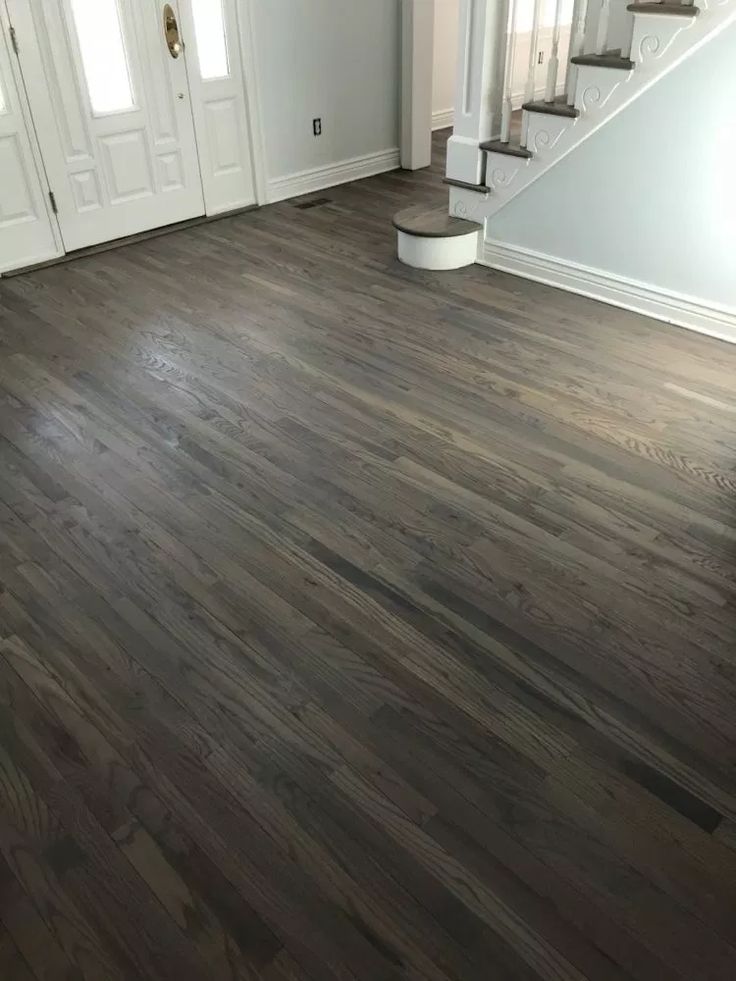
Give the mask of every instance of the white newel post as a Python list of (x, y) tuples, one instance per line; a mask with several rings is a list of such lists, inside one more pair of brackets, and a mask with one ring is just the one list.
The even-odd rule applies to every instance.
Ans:
[(473, 184), (480, 184), (483, 174), (483, 152), (479, 150), (479, 143), (492, 139), (493, 114), (492, 108), (493, 88), (499, 80), (499, 90), (496, 94), (500, 105), (499, 63), (499, 47), (503, 47), (499, 30), (504, 31), (505, 25), (500, 0), (460, 0), (459, 42), (453, 137), (448, 142), (447, 177)]
[(434, 0), (402, 0), (401, 6), (402, 68), (401, 120), (400, 127), (400, 160), (402, 168), (413, 170), (429, 166), (431, 162), (432, 134), (432, 102), (434, 27)]

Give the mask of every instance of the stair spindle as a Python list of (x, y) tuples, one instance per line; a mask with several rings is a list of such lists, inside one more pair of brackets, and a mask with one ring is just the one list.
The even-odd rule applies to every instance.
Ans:
[(621, 49), (621, 56), (630, 59), (633, 41), (633, 35), (635, 23), (635, 18), (633, 13), (627, 10), (624, 31), (624, 40)]
[(588, 12), (588, 0), (575, 0), (573, 10), (568, 62), (567, 67), (565, 88), (568, 104), (573, 106), (575, 98), (575, 82), (577, 75), (577, 69), (570, 59), (585, 54), (586, 27)]
[(559, 52), (561, 28), (562, 0), (556, 0), (552, 48), (548, 66), (545, 91), (545, 101), (550, 103), (555, 101), (556, 94), (557, 80), (559, 68)]
[[(524, 102), (531, 102), (535, 100), (536, 80), (536, 69), (541, 17), (544, 0), (534, 0), (532, 28), (530, 41), (528, 71), (524, 96)], [(522, 127), (522, 136), (521, 145), (526, 148), (529, 120), (525, 112)]]
[(501, 132), (500, 141), (507, 144), (510, 140), (511, 123), (513, 109), (512, 94), (517, 43), (517, 17), (520, 0), (509, 0), (509, 6), (507, 22), (506, 51), (506, 56), (504, 76), (504, 85), (501, 120)]
[(608, 38), (611, 7), (611, 0), (601, 0), (601, 4), (596, 35), (596, 45), (595, 50), (597, 54), (605, 54), (608, 44)]

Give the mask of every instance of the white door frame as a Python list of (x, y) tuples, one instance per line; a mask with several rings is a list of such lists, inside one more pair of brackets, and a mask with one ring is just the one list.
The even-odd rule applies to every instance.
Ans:
[[(34, 256), (30, 262), (34, 263), (48, 261), (61, 257), (64, 253), (62, 240), (58, 221), (50, 206), (49, 186), (33, 122), (16, 50), (10, 49), (11, 80), (20, 106), (21, 114), (33, 161), (33, 173), (28, 174), (28, 180), (37, 184), (43, 197), (45, 212), (51, 232), (53, 243), (52, 248), (43, 254)], [(12, 24), (5, 0), (0, 0), (0, 30), (4, 36), (1, 43), (9, 43)], [(27, 263), (27, 258), (22, 258), (16, 269)]]
[(240, 49), (243, 71), (248, 128), (253, 167), (256, 201), (257, 205), (264, 205), (268, 203), (267, 161), (265, 135), (258, 80), (259, 76), (257, 56), (256, 33), (256, 26), (253, 0), (237, 0)]
[(400, 119), (400, 160), (402, 168), (412, 170), (428, 167), (431, 162), (432, 138), (432, 96), (434, 63), (434, 42), (435, 0), (401, 0), (401, 96)]

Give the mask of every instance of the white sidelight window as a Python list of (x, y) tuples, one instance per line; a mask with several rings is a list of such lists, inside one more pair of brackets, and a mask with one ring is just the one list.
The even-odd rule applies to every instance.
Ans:
[(206, 80), (225, 78), (230, 74), (222, 0), (192, 0), (192, 6), (201, 79)]
[(123, 32), (117, 0), (71, 0), (71, 6), (92, 112), (98, 116), (128, 110), (135, 107)]

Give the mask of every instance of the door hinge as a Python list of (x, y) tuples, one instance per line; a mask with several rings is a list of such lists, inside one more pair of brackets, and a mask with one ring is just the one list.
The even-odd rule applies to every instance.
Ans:
[(19, 47), (15, 28), (11, 25), (9, 29), (9, 33), (12, 47), (17, 56), (19, 52)]
[(48, 194), (51, 207), (52, 211), (55, 215), (58, 214), (58, 209), (55, 196), (53, 191), (49, 190)]

